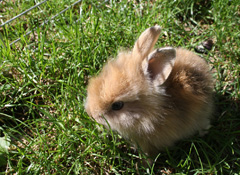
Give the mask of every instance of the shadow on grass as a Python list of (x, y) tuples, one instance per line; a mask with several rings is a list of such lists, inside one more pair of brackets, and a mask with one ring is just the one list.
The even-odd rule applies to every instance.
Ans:
[[(179, 9), (182, 9), (180, 13), (177, 14), (177, 18), (181, 21), (191, 21), (193, 20), (200, 21), (203, 23), (209, 23), (213, 22), (213, 21), (209, 19), (207, 21), (206, 17), (210, 15), (210, 13), (209, 9), (211, 8), (212, 2), (207, 0), (196, 0), (194, 1), (186, 1), (176, 2), (178, 3), (177, 5)], [(185, 8), (186, 6), (190, 8)]]

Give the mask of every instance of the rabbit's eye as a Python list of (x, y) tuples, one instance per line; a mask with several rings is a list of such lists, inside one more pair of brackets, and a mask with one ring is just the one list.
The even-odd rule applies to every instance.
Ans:
[(112, 105), (112, 110), (119, 110), (123, 108), (124, 104), (124, 102), (120, 101), (116, 102), (115, 101)]

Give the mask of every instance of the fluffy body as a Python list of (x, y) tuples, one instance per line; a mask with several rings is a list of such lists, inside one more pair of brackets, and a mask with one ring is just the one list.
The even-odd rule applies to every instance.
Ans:
[[(209, 127), (213, 107), (212, 96), (213, 82), (207, 63), (203, 59), (191, 52), (180, 48), (175, 49), (171, 48), (169, 50), (174, 54), (174, 63), (162, 68), (166, 67), (166, 73), (155, 73), (154, 69), (158, 70), (158, 68), (151, 68), (150, 63), (151, 59), (148, 58), (159, 34), (154, 34), (160, 28), (155, 28), (153, 32), (150, 31), (151, 36), (147, 35), (150, 29), (142, 34), (136, 43), (132, 52), (121, 52), (116, 59), (109, 60), (99, 75), (90, 79), (87, 91), (88, 95), (85, 107), (88, 114), (99, 123), (116, 131), (137, 145), (148, 155), (152, 157), (156, 156), (163, 148), (171, 146), (177, 141), (190, 136), (199, 131), (202, 135)], [(119, 110), (112, 110), (111, 105), (118, 100), (124, 102), (123, 108)], [(147, 42), (150, 39), (147, 47), (143, 44)], [(160, 60), (159, 64), (163, 64)]]

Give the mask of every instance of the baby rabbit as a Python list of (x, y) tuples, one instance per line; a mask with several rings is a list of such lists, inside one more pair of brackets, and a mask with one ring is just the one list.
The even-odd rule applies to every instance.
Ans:
[(183, 49), (170, 47), (160, 48), (153, 51), (152, 50), (157, 40), (161, 30), (159, 26), (154, 26), (145, 30), (140, 36), (136, 42), (131, 52), (120, 52), (116, 59), (109, 60), (99, 75), (90, 79), (87, 90), (87, 97), (85, 107), (88, 114), (99, 123), (116, 131), (142, 149), (148, 156), (153, 157), (157, 155), (163, 148), (171, 146), (175, 142), (192, 135), (198, 132), (202, 133), (210, 127), (210, 122), (213, 106), (212, 94), (213, 92), (213, 81), (207, 64), (203, 59), (191, 52)]

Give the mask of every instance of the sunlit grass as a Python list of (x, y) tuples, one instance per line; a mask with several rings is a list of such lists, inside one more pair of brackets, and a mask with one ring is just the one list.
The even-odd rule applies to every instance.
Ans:
[[(27, 37), (22, 37), (26, 32), (34, 29), (42, 23), (74, 2), (56, 1), (52, 0), (10, 24), (0, 29), (6, 46), (6, 49), (0, 39), (0, 84), (0, 137), (5, 139), (10, 144), (7, 151), (0, 151), (0, 169), (3, 174), (17, 173), (22, 174), (147, 174), (173, 173), (194, 174), (238, 174), (240, 170), (240, 120), (239, 116), (240, 96), (240, 60), (239, 47), (240, 43), (239, 10), (239, 4), (237, 0), (229, 1), (222, 0), (210, 2), (200, 0), (195, 2), (190, 1), (157, 1), (137, 2), (124, 0), (120, 1), (85, 1), (73, 7), (60, 16), (34, 31)], [(158, 47), (168, 46), (183, 47), (193, 51), (195, 47), (208, 39), (212, 39), (214, 43), (213, 49), (206, 54), (199, 54), (208, 61), (216, 80), (215, 91), (215, 101), (216, 107), (212, 127), (207, 135), (203, 137), (196, 136), (177, 143), (174, 147), (162, 152), (152, 168), (143, 167), (140, 162), (144, 155), (134, 150), (129, 143), (124, 140), (118, 135), (109, 131), (97, 129), (98, 124), (92, 121), (84, 111), (84, 100), (86, 96), (86, 88), (89, 78), (99, 73), (107, 58), (116, 56), (119, 50), (130, 48), (143, 30), (158, 23), (162, 28), (162, 33), (157, 44)], [(5, 1), (0, 3), (0, 8), (4, 21), (16, 15), (34, 5), (33, 1), (29, 3), (20, 1), (15, 3)], [(9, 43), (13, 41), (20, 36), (22, 40), (10, 47)]]

